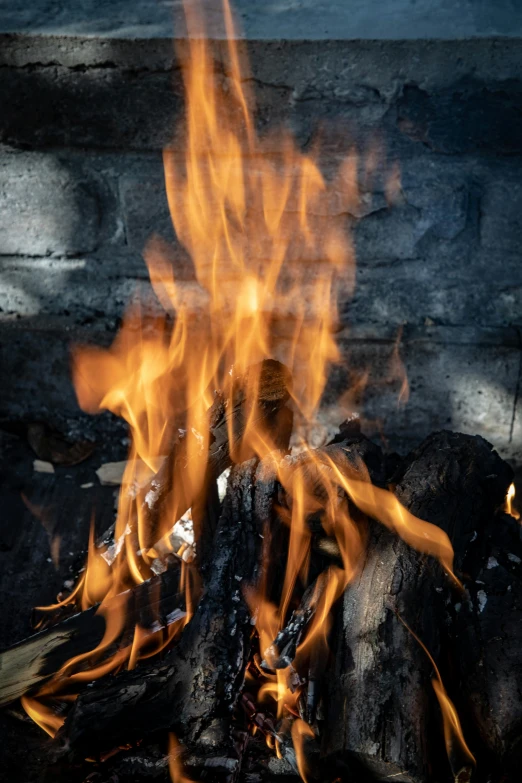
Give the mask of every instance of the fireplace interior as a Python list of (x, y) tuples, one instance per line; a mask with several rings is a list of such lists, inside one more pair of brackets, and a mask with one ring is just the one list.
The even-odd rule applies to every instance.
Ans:
[(516, 498), (522, 496), (522, 348), (520, 251), (522, 228), (522, 11), (513, 3), (370, 2), (235, 3), (229, 20), (227, 2), (100, 2), (23, 4), (15, 0), (0, 12), (0, 452), (2, 512), (0, 520), (0, 764), (9, 782), (125, 783), (133, 781), (244, 783), (367, 781), (510, 783), (518, 780), (522, 751), (522, 539)]

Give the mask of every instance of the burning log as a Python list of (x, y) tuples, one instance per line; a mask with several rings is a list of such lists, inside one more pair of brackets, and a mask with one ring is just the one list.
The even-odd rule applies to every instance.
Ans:
[(107, 656), (131, 645), (135, 626), (139, 625), (144, 637), (166, 628), (186, 615), (185, 594), (180, 592), (180, 567), (174, 563), (165, 574), (151, 579), (105, 602), (101, 614), (99, 604), (69, 617), (0, 653), (0, 706), (4, 706), (41, 685), (58, 672), (70, 659), (96, 649), (102, 640), (110, 613), (118, 613), (124, 616), (124, 623), (117, 640), (107, 651)]
[(464, 562), (466, 592), (456, 605), (453, 620), (455, 631), (453, 655), (457, 665), (464, 701), (472, 716), (484, 744), (493, 757), (497, 767), (514, 779), (518, 776), (522, 754), (522, 625), (522, 581), (520, 570), (522, 551), (520, 524), (510, 515), (498, 514), (485, 529), (478, 529)]
[(269, 671), (276, 669), (284, 669), (292, 664), (296, 655), (297, 648), (300, 643), (307, 626), (315, 612), (325, 588), (326, 580), (326, 572), (322, 572), (312, 584), (306, 590), (299, 606), (293, 613), (287, 625), (278, 634), (271, 647), (264, 652), (265, 658), (260, 665), (264, 670)]
[[(432, 766), (428, 745), (433, 700), (430, 685), (433, 669), (430, 659), (405, 624), (418, 636), (435, 661), (440, 660), (441, 636), (445, 615), (444, 598), (448, 588), (447, 579), (436, 561), (415, 551), (394, 535), (373, 522), (363, 569), (345, 591), (338, 632), (335, 638), (335, 659), (329, 675), (328, 713), (324, 735), (324, 754), (338, 758), (352, 770), (363, 768), (381, 781), (395, 775), (397, 780), (420, 783), (430, 778)], [(431, 435), (406, 461), (395, 490), (400, 501), (414, 515), (437, 525), (449, 535), (455, 549), (455, 562), (458, 569), (475, 530), (484, 528), (504, 498), (512, 478), (510, 469), (482, 438), (444, 432)], [(469, 777), (469, 756), (454, 745), (450, 761), (455, 777), (462, 772), (461, 781)]]
[[(215, 400), (207, 415), (207, 421), (202, 423), (202, 431), (208, 430), (209, 440), (205, 486), (211, 485), (219, 475), (235, 462), (241, 462), (255, 456), (243, 442), (246, 427), (254, 425), (259, 433), (265, 433), (276, 448), (286, 448), (291, 434), (293, 419), (292, 412), (285, 405), (289, 398), (291, 379), (287, 368), (279, 362), (271, 359), (250, 367), (243, 377), (235, 379), (228, 394), (216, 392)], [(180, 430), (177, 434), (166, 460), (144, 491), (144, 507), (148, 520), (148, 531), (158, 530), (160, 517), (175, 494), (176, 520), (191, 506), (195, 529), (195, 538), (199, 542), (200, 558), (203, 563), (206, 559), (205, 542), (211, 544), (215, 528), (205, 529), (205, 539), (201, 540), (201, 519), (205, 515), (206, 493), (202, 492), (198, 498), (191, 497), (183, 479), (188, 466), (189, 454), (199, 452), (192, 442), (204, 439), (198, 431)]]
[(252, 627), (245, 597), (245, 589), (255, 582), (258, 574), (263, 531), (271, 516), (275, 485), (275, 473), (272, 459), (257, 464), (252, 460), (232, 469), (213, 547), (214, 557), (203, 596), (179, 643), (163, 661), (149, 666), (145, 672), (139, 668), (116, 677), (113, 682), (101, 682), (79, 697), (57, 739), (79, 754), (96, 751), (141, 737), (157, 729), (173, 729), (200, 758), (211, 756), (224, 759), (224, 772), (230, 773), (231, 750), (230, 727), (231, 711), (239, 695), (245, 668), (249, 656)]

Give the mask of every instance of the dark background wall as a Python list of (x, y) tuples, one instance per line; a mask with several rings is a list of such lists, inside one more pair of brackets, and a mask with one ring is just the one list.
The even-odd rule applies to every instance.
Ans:
[[(280, 8), (281, 37), (271, 40), (248, 4), (242, 4), (243, 22), (253, 32), (258, 24), (259, 40), (247, 40), (257, 104), (256, 118), (261, 132), (288, 123), (302, 148), (308, 148), (318, 127), (322, 127), (324, 172), (329, 176), (351, 143), (363, 154), (377, 141), (385, 151), (372, 186), (354, 214), (334, 212), (326, 217), (356, 232), (357, 284), (353, 300), (340, 291), (342, 322), (339, 337), (346, 365), (334, 371), (325, 409), (325, 421), (338, 420), (335, 401), (357, 372), (370, 371), (369, 386), (357, 404), (374, 431), (382, 431), (391, 445), (405, 449), (433, 429), (446, 426), (485, 435), (507, 456), (521, 459), (521, 288), (520, 241), (522, 230), (522, 42), (488, 37), (504, 31), (478, 21), (487, 6), (464, 2), (471, 40), (348, 40), (351, 28), (340, 22), (335, 33), (311, 35), (310, 24), (299, 41), (284, 28), (285, 15)], [(132, 292), (149, 284), (141, 253), (147, 237), (156, 230), (176, 245), (167, 213), (160, 150), (169, 139), (183, 105), (180, 73), (161, 19), (153, 32), (136, 16), (140, 37), (129, 37), (122, 27), (121, 6), (111, 3), (103, 34), (93, 30), (103, 17), (86, 3), (81, 23), (40, 6), (41, 16), (26, 17), (10, 3), (0, 47), (0, 353), (2, 368), (0, 414), (14, 417), (29, 414), (76, 416), (78, 412), (69, 379), (69, 343), (75, 339), (109, 343)], [(399, 382), (388, 378), (396, 336), (402, 326), (401, 351), (412, 387), (407, 406), (396, 407)], [(401, 198), (390, 208), (384, 194), (386, 173), (394, 160), (401, 165)], [(428, 6), (419, 3), (407, 37), (426, 31)], [(407, 2), (388, 5), (399, 38)], [(362, 16), (372, 11), (368, 3), (353, 6)], [(514, 8), (511, 33), (516, 35), (518, 10)]]

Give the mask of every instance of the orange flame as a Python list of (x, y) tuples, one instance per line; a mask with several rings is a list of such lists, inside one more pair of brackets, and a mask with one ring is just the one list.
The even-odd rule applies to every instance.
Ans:
[(194, 783), (193, 780), (185, 775), (181, 759), (182, 749), (177, 739), (171, 731), (168, 736), (168, 763), (170, 776), (172, 783)]
[(514, 483), (512, 483), (509, 488), (505, 500), (504, 509), (506, 513), (512, 516), (516, 519), (520, 519), (520, 514), (513, 504), (515, 497), (516, 491)]
[(304, 749), (304, 737), (314, 737), (314, 733), (310, 726), (304, 721), (298, 718), (292, 723), (291, 734), (295, 752), (299, 774), (304, 783), (308, 783), (307, 775), (308, 771)]
[[(111, 348), (75, 347), (73, 354), (73, 378), (79, 404), (88, 413), (110, 410), (128, 423), (133, 438), (118, 505), (113, 558), (96, 547), (92, 530), (85, 574), (71, 595), (52, 609), (74, 600), (84, 608), (98, 603), (107, 623), (105, 637), (95, 650), (71, 660), (38, 695), (56, 695), (63, 683), (85, 681), (126, 665), (132, 669), (142, 657), (157, 653), (164, 642), (136, 626), (132, 644), (110, 656), (123, 627), (125, 607), (113, 608), (115, 596), (150, 577), (158, 542), (166, 542), (173, 524), (183, 516), (204, 490), (210, 439), (208, 411), (219, 389), (227, 413), (235, 408), (239, 385), (244, 396), (245, 421), (242, 438), (237, 439), (232, 415), (226, 418), (232, 462), (254, 455), (262, 458), (274, 449), (273, 439), (260, 422), (258, 398), (262, 360), (277, 359), (287, 367), (293, 383), (288, 390), (295, 415), (294, 441), (302, 445), (303, 461), (294, 471), (281, 463), (277, 474), (288, 498), (289, 544), (283, 588), (278, 607), (269, 599), (266, 582), (248, 593), (263, 650), (270, 646), (287, 618), (298, 586), (307, 587), (311, 542), (309, 515), (320, 514), (325, 534), (337, 540), (342, 566), (329, 567), (315, 599), (315, 614), (298, 649), (296, 665), (326, 641), (331, 607), (359, 569), (365, 532), (351, 515), (349, 502), (397, 532), (409, 545), (438, 558), (450, 575), (454, 556), (445, 532), (412, 516), (391, 493), (373, 486), (363, 470), (343, 469), (324, 453), (316, 453), (306, 445), (306, 433), (314, 427), (330, 366), (341, 358), (333, 335), (338, 321), (336, 298), (339, 289), (348, 297), (354, 288), (354, 253), (343, 215), (353, 211), (359, 200), (357, 156), (352, 150), (329, 182), (321, 172), (316, 154), (300, 152), (288, 132), (261, 139), (255, 128), (252, 96), (228, 1), (222, 0), (228, 41), (214, 46), (201, 35), (202, 0), (184, 3), (189, 39), (179, 53), (186, 93), (186, 122), (163, 155), (167, 200), (178, 241), (193, 263), (194, 280), (178, 280), (172, 249), (154, 237), (144, 250), (154, 294), (129, 309)], [(296, 715), (298, 694), (290, 688), (288, 670), (278, 670), (261, 688), (259, 697), (274, 696), (280, 717), (285, 709)], [(161, 517), (151, 526), (146, 482), (165, 464), (171, 471), (167, 481), (174, 489), (163, 502)], [(194, 613), (194, 572), (183, 563), (180, 589), (186, 592), (187, 617), (168, 632), (168, 644)], [(178, 762), (177, 741), (171, 736), (170, 776), (180, 783), (187, 781)], [(291, 730), (299, 760), (303, 738), (312, 729), (298, 719)], [(40, 711), (40, 723), (55, 731), (53, 717)], [(183, 458), (163, 463), (176, 443)], [(396, 373), (402, 372), (397, 343), (393, 358)], [(365, 163), (368, 178), (376, 165), (375, 154)], [(399, 186), (396, 171), (389, 195), (393, 199)], [(24, 707), (36, 716), (35, 704), (26, 698)], [(400, 374), (403, 398), (407, 390), (406, 376)], [(304, 759), (301, 755), (300, 772), (305, 780)], [(224, 74), (214, 66), (221, 58)]]
[(431, 663), (435, 672), (435, 676), (432, 680), (432, 685), (441, 709), (446, 750), (455, 781), (462, 783), (471, 779), (471, 772), (476, 765), (476, 761), (465, 740), (458, 714), (444, 687), (439, 670), (431, 654), (422, 641), (399, 614), (399, 619), (425, 652)]

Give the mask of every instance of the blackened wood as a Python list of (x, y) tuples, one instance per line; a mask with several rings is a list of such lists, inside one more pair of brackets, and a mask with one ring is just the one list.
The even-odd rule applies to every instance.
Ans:
[[(400, 620), (398, 614), (421, 639), (437, 662), (439, 657), (444, 616), (444, 600), (448, 594), (448, 582), (439, 565), (431, 558), (418, 554), (391, 532), (372, 521), (364, 568), (345, 591), (334, 653), (334, 664), (328, 677), (330, 684), (324, 752), (328, 757), (334, 755), (354, 769), (362, 768), (382, 781), (394, 775), (394, 780), (423, 783), (430, 778), (432, 768), (430, 752), (444, 758), (444, 746), (439, 732), (430, 730), (441, 722), (430, 684), (433, 673), (428, 657)], [(416, 516), (437, 525), (449, 535), (455, 548), (455, 562), (458, 569), (475, 531), (485, 526), (504, 497), (511, 480), (510, 469), (483, 439), (441, 431), (431, 436), (405, 460), (396, 487), (396, 496)], [(440, 745), (434, 740), (438, 733)]]
[[(12, 647), (0, 652), (0, 706), (4, 706), (41, 685), (60, 670), (63, 665), (71, 658), (95, 649), (102, 640), (106, 625), (104, 617), (98, 613), (99, 604), (71, 616), (59, 623), (18, 643)], [(104, 613), (125, 611), (125, 623), (118, 640), (107, 652), (113, 654), (116, 650), (130, 645), (136, 624), (145, 632), (153, 633), (166, 627), (185, 616), (185, 594), (179, 592), (180, 568), (175, 562), (166, 573), (151, 579), (115, 597), (104, 604)]]
[(288, 623), (277, 635), (272, 645), (263, 652), (264, 656), (261, 666), (265, 671), (270, 672), (277, 669), (285, 669), (293, 663), (298, 646), (309, 623), (315, 613), (327, 582), (327, 572), (322, 572), (317, 578), (305, 591), (298, 607), (292, 614)]
[(260, 464), (256, 471), (256, 463), (252, 460), (232, 469), (214, 544), (214, 558), (203, 596), (190, 623), (185, 629), (178, 645), (162, 662), (129, 672), (98, 684), (77, 700), (57, 740), (80, 754), (90, 754), (143, 736), (158, 729), (173, 729), (189, 748), (202, 756), (226, 757), (230, 746), (229, 721), (241, 687), (245, 667), (250, 653), (251, 617), (245, 598), (245, 590), (257, 581), (263, 530), (271, 513), (276, 473), (269, 463)]
[(454, 639), (453, 655), (460, 678), (459, 688), (465, 707), (470, 711), (482, 741), (494, 758), (494, 766), (515, 780), (519, 778), (522, 755), (522, 555), (521, 526), (517, 520), (505, 514), (500, 514), (492, 518), (486, 530), (477, 534), (469, 548), (464, 564), (466, 594), (456, 602), (453, 615)]

